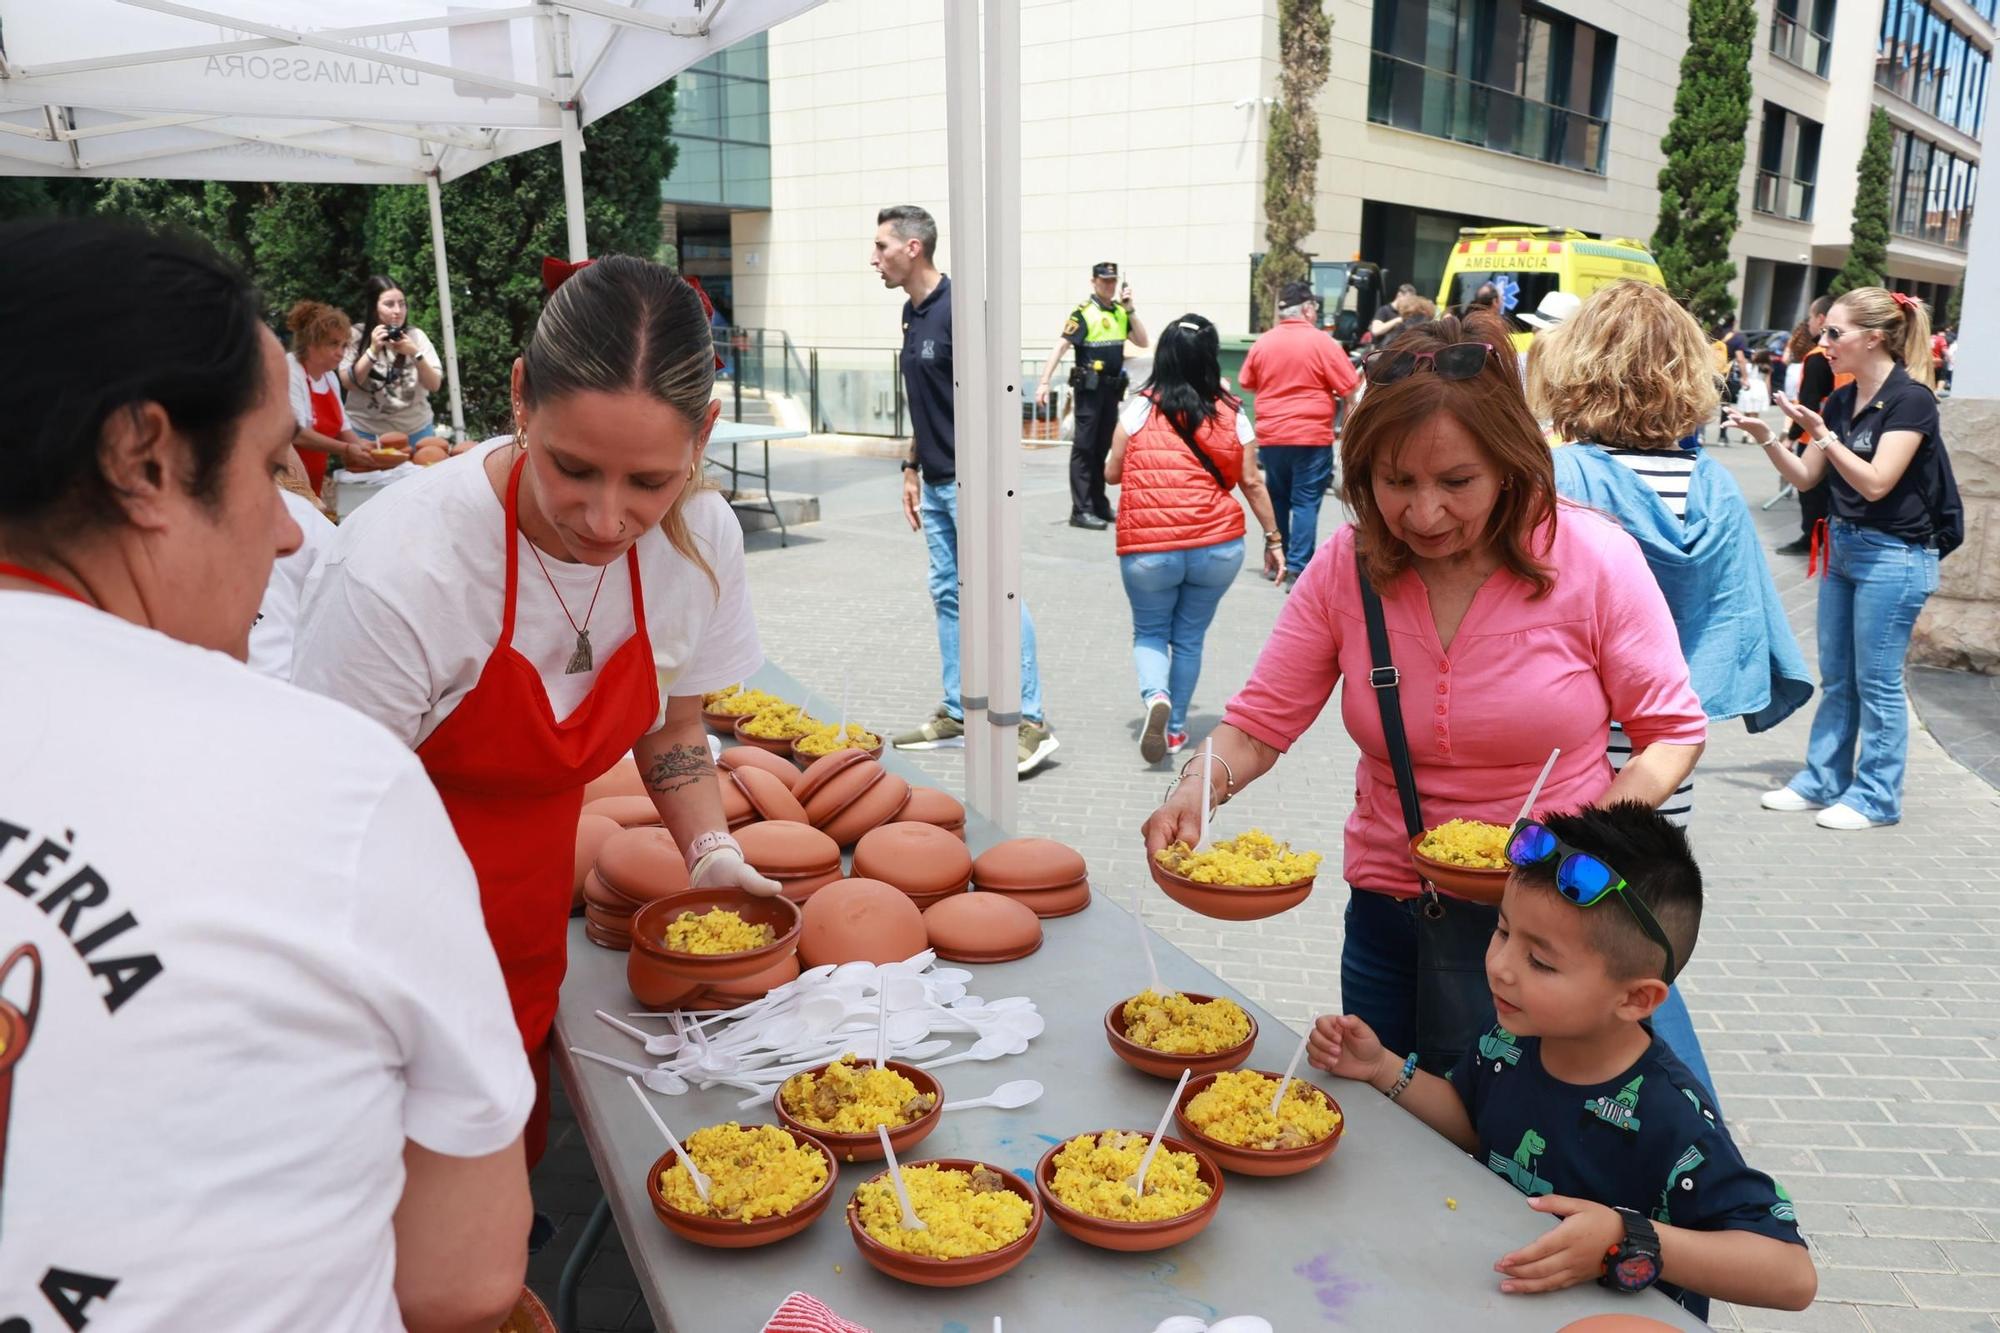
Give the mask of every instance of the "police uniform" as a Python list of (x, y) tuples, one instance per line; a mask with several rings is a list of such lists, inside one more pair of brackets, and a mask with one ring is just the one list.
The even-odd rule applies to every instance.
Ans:
[[(1123, 369), (1124, 346), (1131, 332), (1131, 315), (1121, 302), (1106, 302), (1094, 294), (1071, 311), (1061, 336), (1072, 344), (1075, 354), (1069, 382), (1073, 390), (1075, 426), (1070, 466), (1073, 517), (1092, 514), (1109, 521), (1113, 514), (1105, 491), (1104, 473), (1117, 413), (1128, 380)], [(1115, 264), (1097, 264), (1093, 276), (1117, 277)]]

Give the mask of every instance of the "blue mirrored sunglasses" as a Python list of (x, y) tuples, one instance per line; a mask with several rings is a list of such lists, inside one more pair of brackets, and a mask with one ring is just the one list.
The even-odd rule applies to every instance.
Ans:
[(1677, 974), (1677, 960), (1672, 944), (1647, 905), (1629, 886), (1627, 881), (1600, 858), (1562, 842), (1549, 828), (1532, 820), (1520, 820), (1512, 827), (1506, 849), (1507, 860), (1515, 866), (1530, 866), (1556, 861), (1556, 888), (1565, 897), (1580, 907), (1592, 907), (1614, 893), (1644, 932), (1664, 951), (1667, 965), (1662, 978), (1671, 982)]

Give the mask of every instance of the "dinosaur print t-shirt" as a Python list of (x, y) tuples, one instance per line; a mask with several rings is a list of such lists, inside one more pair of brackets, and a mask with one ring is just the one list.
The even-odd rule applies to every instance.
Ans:
[[(1770, 1177), (1746, 1164), (1700, 1085), (1657, 1035), (1638, 1061), (1613, 1079), (1592, 1086), (1564, 1083), (1550, 1075), (1541, 1064), (1538, 1037), (1518, 1037), (1495, 1025), (1450, 1074), (1479, 1137), (1478, 1158), (1526, 1195), (1559, 1194), (1630, 1209), (1659, 1222), (1696, 1230), (1744, 1230), (1803, 1245), (1790, 1198)], [(1707, 1318), (1708, 1299), (1661, 1281), (1660, 1289), (1699, 1317)]]

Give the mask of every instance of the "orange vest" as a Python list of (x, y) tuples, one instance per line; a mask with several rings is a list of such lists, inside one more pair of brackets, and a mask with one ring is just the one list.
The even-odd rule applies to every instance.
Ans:
[(1245, 530), (1243, 511), (1233, 492), (1243, 473), (1244, 449), (1237, 437), (1237, 409), (1226, 400), (1215, 403), (1215, 415), (1196, 432), (1196, 441), (1222, 474), (1228, 488), (1221, 488), (1157, 406), (1126, 446), (1116, 524), (1117, 551), (1120, 555), (1204, 547), (1243, 537)]

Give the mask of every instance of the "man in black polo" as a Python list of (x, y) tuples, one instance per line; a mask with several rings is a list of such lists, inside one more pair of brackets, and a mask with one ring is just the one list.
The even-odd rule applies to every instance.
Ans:
[[(920, 727), (892, 738), (896, 749), (922, 750), (962, 745), (964, 730), (960, 690), (959, 609), (951, 281), (935, 267), (936, 223), (920, 206), (904, 205), (880, 210), (871, 263), (887, 287), (903, 289), (901, 369), (915, 437), (903, 464), (902, 510), (913, 531), (924, 532), (930, 555), (929, 588), (935, 608), (944, 697), (934, 715)], [(1060, 745), (1045, 721), (1033, 625), (1023, 599), (1021, 611), (1021, 720), (1018, 730), (1017, 773), (1024, 776), (1041, 766)]]
[(1053, 374), (1067, 351), (1074, 346), (1076, 357), (1071, 375), (1075, 420), (1071, 458), (1072, 526), (1096, 530), (1105, 529), (1115, 516), (1106, 494), (1104, 473), (1119, 404), (1128, 380), (1123, 368), (1124, 344), (1128, 339), (1141, 349), (1149, 346), (1149, 334), (1137, 318), (1131, 285), (1120, 287), (1118, 265), (1108, 261), (1094, 265), (1092, 295), (1072, 310), (1039, 379), (1036, 406), (1045, 405)]

